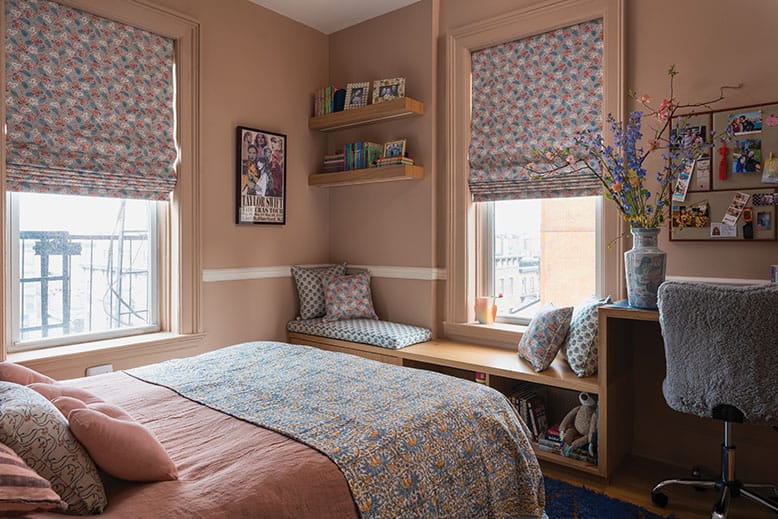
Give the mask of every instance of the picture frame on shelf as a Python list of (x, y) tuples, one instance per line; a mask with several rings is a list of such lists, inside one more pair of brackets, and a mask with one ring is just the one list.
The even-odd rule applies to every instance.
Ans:
[(381, 102), (388, 101), (393, 99), (405, 97), (405, 78), (402, 77), (388, 79), (376, 80), (373, 83), (372, 103), (375, 104)]
[(287, 136), (283, 134), (246, 127), (238, 126), (236, 130), (237, 135), (236, 166), (236, 224), (285, 224), (286, 178), (286, 164)]
[(367, 104), (370, 86), (370, 82), (359, 82), (357, 83), (348, 83), (347, 85), (345, 103), (344, 109), (346, 110), (358, 108), (366, 106)]
[(384, 143), (383, 158), (404, 157), (406, 148), (406, 139), (401, 139), (399, 140), (391, 141)]

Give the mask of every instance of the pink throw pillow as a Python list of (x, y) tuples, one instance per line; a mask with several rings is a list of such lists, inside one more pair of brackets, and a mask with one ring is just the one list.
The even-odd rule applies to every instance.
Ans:
[(128, 421), (134, 421), (133, 418), (120, 407), (115, 405), (104, 402), (99, 402), (86, 404), (82, 401), (72, 397), (63, 396), (54, 398), (52, 402), (57, 409), (67, 418), (72, 410), (77, 409), (90, 409), (98, 411), (111, 417), (116, 419)]
[(14, 383), (21, 385), (27, 385), (35, 383), (54, 383), (55, 380), (36, 371), (21, 365), (11, 362), (0, 362), (0, 381), (4, 381)]
[(148, 429), (138, 423), (116, 419), (91, 409), (73, 409), (69, 414), (70, 430), (87, 450), (97, 465), (111, 475), (124, 480), (144, 482), (174, 480), (178, 478), (177, 468), (166, 452), (164, 448)]
[(50, 401), (52, 401), (56, 398), (65, 396), (74, 398), (88, 404), (104, 402), (101, 399), (88, 391), (68, 385), (47, 383), (34, 383), (27, 386), (40, 394)]
[(325, 311), (324, 322), (352, 319), (378, 319), (373, 306), (370, 285), (370, 275), (366, 272), (359, 272), (353, 275), (333, 276), (322, 278), (325, 290)]

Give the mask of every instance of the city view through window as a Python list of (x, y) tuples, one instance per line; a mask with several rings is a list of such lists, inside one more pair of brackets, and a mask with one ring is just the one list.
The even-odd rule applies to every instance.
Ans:
[(156, 249), (152, 242), (156, 222), (155, 203), (147, 201), (13, 192), (18, 241), (14, 248), (17, 258), (18, 272), (14, 287), (18, 294), (18, 315), (16, 319), (15, 342), (99, 332), (157, 324), (154, 295), (151, 285), (156, 276)]
[(498, 201), (494, 203), (493, 246), (491, 278), (491, 295), (503, 294), (498, 301), (498, 320), (529, 321), (544, 304), (551, 303), (558, 307), (573, 306), (597, 291), (597, 215), (600, 197)]

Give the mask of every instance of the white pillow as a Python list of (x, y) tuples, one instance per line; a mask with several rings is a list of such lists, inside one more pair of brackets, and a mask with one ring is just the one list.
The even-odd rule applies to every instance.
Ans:
[(573, 314), (568, 335), (562, 348), (568, 363), (575, 374), (580, 377), (592, 376), (598, 372), (598, 308), (603, 305), (611, 303), (611, 297), (598, 298), (597, 296), (591, 296), (576, 306)]

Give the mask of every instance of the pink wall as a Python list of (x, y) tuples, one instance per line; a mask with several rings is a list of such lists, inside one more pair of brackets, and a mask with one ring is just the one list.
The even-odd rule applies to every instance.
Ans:
[[(307, 188), (307, 177), (319, 161), (325, 149), (325, 137), (307, 129), (311, 92), (327, 82), (329, 72), (328, 37), (312, 29), (244, 0), (157, 0), (159, 4), (196, 18), (201, 23), (201, 181), (202, 265), (204, 269), (255, 267), (324, 262), (329, 258), (329, 197), (326, 192)], [(203, 303), (207, 346), (215, 348), (251, 339), (285, 339), (285, 322), (294, 315), (295, 299), (291, 278), (203, 283)], [(283, 226), (263, 225), (235, 226), (235, 129), (239, 125), (287, 134), (287, 223)]]
[[(344, 87), (347, 83), (406, 76), (406, 95), (425, 103), (425, 116), (332, 133), (327, 137), (330, 151), (348, 142), (367, 140), (380, 143), (406, 137), (408, 154), (425, 167), (425, 179), (418, 181), (394, 182), (329, 189), (331, 199), (330, 226), (331, 259), (356, 264), (417, 267), (438, 267), (444, 260), (438, 257), (436, 243), (441, 237), (437, 232), (435, 151), (437, 0), (425, 0), (333, 34), (330, 39), (330, 79), (333, 84)], [(436, 293), (441, 282), (417, 280), (374, 278), (373, 289), (380, 318), (434, 327), (441, 321)]]

